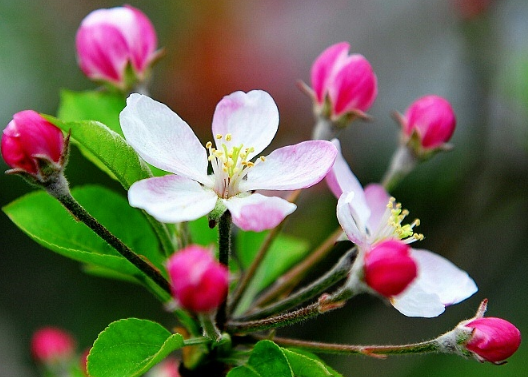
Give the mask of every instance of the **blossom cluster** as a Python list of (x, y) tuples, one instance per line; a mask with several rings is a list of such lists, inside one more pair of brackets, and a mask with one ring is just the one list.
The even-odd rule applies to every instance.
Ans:
[[(142, 210), (158, 236), (163, 262), (158, 263), (114, 235), (78, 204), (70, 193), (64, 173), (69, 151), (69, 136), (82, 138), (65, 122), (27, 110), (16, 113), (3, 132), (0, 151), (12, 174), (19, 174), (55, 197), (77, 220), (82, 221), (118, 253), (138, 271), (131, 273), (129, 264), (116, 272), (148, 287), (175, 316), (183, 327), (173, 333), (161, 329), (155, 343), (151, 331), (143, 338), (127, 328), (140, 320), (116, 324), (103, 331), (81, 364), (83, 372), (98, 377), (108, 359), (100, 354), (116, 355), (116, 366), (122, 355), (133, 358), (136, 351), (142, 367), (126, 373), (137, 376), (173, 350), (184, 347), (182, 364), (170, 358), (150, 370), (148, 376), (179, 376), (179, 368), (199, 370), (223, 362), (227, 371), (247, 367), (257, 356), (243, 357), (237, 346), (251, 343), (261, 335), (242, 339), (244, 335), (290, 324), (342, 307), (349, 300), (362, 293), (378, 296), (407, 317), (435, 317), (478, 292), (476, 282), (464, 271), (445, 258), (426, 249), (410, 247), (425, 237), (416, 231), (419, 219), (406, 224), (408, 213), (389, 192), (415, 165), (450, 147), (448, 143), (456, 128), (456, 116), (449, 101), (433, 94), (420, 97), (396, 118), (400, 125), (399, 146), (383, 182), (362, 186), (343, 156), (338, 136), (351, 122), (365, 119), (378, 94), (377, 78), (371, 65), (363, 55), (349, 54), (350, 46), (346, 41), (329, 46), (314, 61), (311, 72), (311, 87), (305, 87), (313, 102), (316, 124), (313, 138), (263, 154), (279, 130), (279, 109), (270, 94), (263, 90), (237, 91), (220, 99), (212, 118), (212, 138), (203, 145), (189, 125), (167, 106), (143, 94), (154, 62), (160, 57), (155, 29), (145, 14), (130, 6), (96, 10), (83, 19), (76, 38), (79, 66), (88, 78), (103, 84), (109, 92), (127, 96), (126, 104), (118, 114), (123, 137), (96, 122), (84, 124), (106, 132), (107, 140), (119, 140), (123, 149), (138, 159), (138, 178), (125, 184), (129, 206)], [(349, 248), (339, 263), (322, 278), (295, 292), (291, 291), (315, 263), (308, 257), (289, 269), (273, 275), (274, 284), (259, 297), (247, 295), (248, 286), (258, 268), (274, 270), (264, 257), (285, 221), (297, 208), (294, 200), (272, 195), (274, 191), (295, 191), (309, 188), (323, 181), (337, 200), (335, 212), (341, 233), (318, 249), (328, 253), (336, 242), (344, 242)], [(522, 339), (518, 328), (503, 319), (484, 316), (486, 301), (475, 316), (428, 343), (434, 352), (447, 352), (494, 363), (502, 363), (516, 351)], [(49, 375), (68, 375), (63, 366), (77, 359), (74, 337), (59, 329), (46, 327), (35, 334), (31, 347), (35, 360), (47, 367)], [(232, 238), (267, 230), (267, 238), (247, 266), (242, 260), (243, 251), (232, 247)], [(219, 227), (218, 244), (201, 245), (193, 242), (188, 225), (206, 216), (210, 227)], [(382, 353), (388, 347), (347, 347), (339, 348), (366, 354)], [(400, 346), (401, 353), (420, 353), (423, 343)], [(334, 347), (284, 341), (315, 351)], [(153, 354), (140, 347), (149, 342), (160, 344)], [(114, 338), (122, 354), (108, 346)], [(112, 159), (100, 159), (105, 166), (113, 168)], [(113, 260), (101, 270), (117, 268)], [(148, 164), (162, 171), (154, 176)], [(111, 333), (119, 325), (128, 330)], [(338, 291), (325, 292), (339, 283)], [(135, 169), (129, 160), (125, 169)], [(304, 307), (311, 298), (318, 300)]]

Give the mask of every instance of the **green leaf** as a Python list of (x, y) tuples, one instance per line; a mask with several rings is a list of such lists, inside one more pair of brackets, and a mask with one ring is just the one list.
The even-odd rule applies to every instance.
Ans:
[(71, 136), (82, 151), (84, 151), (95, 164), (100, 167), (120, 182), (126, 190), (135, 182), (152, 176), (150, 169), (123, 137), (116, 133), (100, 122), (94, 121), (64, 122), (56, 118), (49, 116), (44, 117), (67, 133), (71, 130)]
[(252, 352), (246, 365), (235, 368), (228, 373), (227, 377), (294, 377), (294, 375), (282, 348), (277, 345), (273, 342), (268, 340), (262, 340), (256, 344)]
[(184, 346), (184, 338), (179, 334), (172, 334), (160, 324), (150, 321), (131, 318), (112, 322), (98, 337), (90, 351), (88, 358), (88, 371), (91, 377), (133, 377), (142, 375), (172, 352)]
[(334, 376), (321, 361), (317, 358), (313, 358), (287, 349), (282, 349), (294, 373), (295, 377), (329, 377)]
[(60, 95), (60, 103), (57, 117), (65, 122), (70, 122), (90, 120), (98, 121), (104, 124), (113, 131), (123, 136), (119, 120), (119, 115), (126, 105), (126, 101), (124, 97), (121, 93), (112, 93), (104, 91), (88, 91), (78, 92), (62, 89)]
[[(329, 376), (336, 377), (343, 377), (342, 375), (329, 366), (322, 360), (316, 355), (308, 351), (300, 349), (287, 349), (283, 348), (283, 350), (294, 371), (296, 377), (304, 377), (304, 375), (300, 374), (301, 371), (297, 369), (297, 366), (294, 366), (295, 362), (289, 353), (293, 353), (299, 356), (303, 356), (309, 359), (309, 360), (302, 359), (305, 365), (312, 365), (316, 369), (320, 370), (320, 366), (311, 363), (314, 362), (319, 363), (329, 373)], [(328, 374), (312, 374), (315, 376), (328, 376)], [(310, 372), (309, 370), (306, 370), (305, 373)], [(305, 376), (312, 376), (312, 375), (308, 374)]]
[[(237, 309), (237, 314), (245, 311), (258, 293), (271, 284), (278, 278), (305, 257), (309, 251), (309, 245), (306, 241), (282, 234), (275, 239), (266, 256), (257, 270), (254, 277), (248, 286), (244, 295)], [(268, 233), (264, 232), (257, 233), (253, 232), (241, 232), (238, 233), (236, 240), (237, 254), (243, 267), (246, 268), (250, 265)]]
[[(81, 262), (106, 268), (125, 274), (135, 276), (141, 274), (139, 270), (119, 254), (109, 245), (84, 224), (75, 220), (71, 214), (55, 199), (43, 191), (37, 191), (26, 195), (5, 206), (3, 210), (15, 224), (31, 238), (45, 247), (62, 255)], [(84, 208), (135, 252), (142, 255), (163, 272), (163, 257), (159, 250), (156, 236), (140, 211), (129, 206), (126, 199), (110, 190), (96, 186), (86, 186), (72, 190), (72, 194)]]

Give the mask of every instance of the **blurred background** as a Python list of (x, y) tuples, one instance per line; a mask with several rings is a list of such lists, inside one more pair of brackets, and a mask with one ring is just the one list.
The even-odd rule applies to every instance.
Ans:
[[(326, 0), (132, 1), (128, 2), (146, 12), (158, 31), (159, 46), (166, 48), (166, 57), (156, 66), (150, 87), (152, 97), (167, 104), (194, 128), (203, 142), (209, 140), (213, 109), (221, 97), (236, 90), (266, 89), (276, 100), (282, 118), (274, 148), (309, 138), (313, 122), (310, 100), (295, 87), (298, 79), (308, 82), (311, 63), (323, 49), (338, 41), (349, 41), (353, 52), (362, 54), (370, 61), (379, 79), (379, 97), (370, 112), (374, 119), (371, 123), (356, 122), (341, 135), (345, 156), (362, 183), (379, 182), (397, 144), (398, 128), (389, 116), (394, 109), (402, 112), (415, 99), (426, 94), (444, 95), (453, 105), (459, 121), (453, 140), (455, 149), (419, 166), (392, 194), (423, 223), (418, 230), (427, 236), (420, 246), (444, 255), (473, 276), (480, 289), (478, 294), (435, 319), (409, 319), (374, 298), (360, 297), (340, 310), (301, 325), (278, 334), (327, 341), (360, 344), (417, 341), (436, 336), (473, 314), (482, 298), (490, 298), (488, 315), (506, 318), (528, 335), (528, 246), (528, 2), (524, 0)], [(126, 317), (150, 318), (172, 327), (172, 319), (147, 293), (137, 287), (85, 275), (78, 264), (50, 252), (30, 240), (1, 213), (0, 274), (0, 377), (38, 376), (28, 351), (31, 334), (39, 327), (54, 324), (77, 335), (80, 350), (88, 347), (109, 322)], [(74, 45), (75, 32), (82, 19), (93, 9), (123, 5), (116, 1), (0, 0), (0, 125), (7, 125), (14, 113), (28, 108), (54, 115), (59, 101), (58, 89), (86, 90), (96, 88), (77, 68)], [(507, 365), (498, 367), (443, 355), (396, 357), (385, 360), (341, 356), (323, 357), (345, 376), (523, 376), (528, 369), (528, 348), (524, 343)], [(322, 184), (301, 195), (300, 207), (288, 225), (288, 233), (307, 238), (314, 247), (336, 225), (334, 200)], [(107, 185), (124, 194), (122, 188), (100, 173), (74, 149), (66, 172), (73, 186), (95, 182)], [(19, 178), (0, 175), (0, 206), (4, 205), (32, 189)], [(8, 169), (2, 160), (0, 170)]]

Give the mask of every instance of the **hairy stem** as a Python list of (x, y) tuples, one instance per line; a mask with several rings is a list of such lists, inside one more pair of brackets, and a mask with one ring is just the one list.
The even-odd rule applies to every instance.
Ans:
[(271, 302), (283, 293), (291, 289), (300, 282), (306, 273), (329, 253), (339, 237), (342, 233), (342, 229), (339, 227), (312, 253), (305, 259), (279, 278), (275, 284), (264, 294), (257, 299), (252, 307), (257, 307), (262, 306)]
[(289, 296), (285, 299), (261, 309), (258, 309), (246, 315), (235, 318), (239, 321), (247, 321), (266, 317), (292, 308), (316, 296), (321, 294), (330, 287), (346, 277), (350, 270), (357, 248), (354, 247), (347, 252), (330, 271), (312, 283)]

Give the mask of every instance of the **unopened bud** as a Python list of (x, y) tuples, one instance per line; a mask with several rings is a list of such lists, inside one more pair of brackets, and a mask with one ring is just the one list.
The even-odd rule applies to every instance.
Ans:
[(133, 7), (126, 5), (122, 7), (118, 7), (107, 9), (97, 9), (84, 18), (76, 36), (76, 45), (79, 65), (83, 72), (92, 80), (106, 82), (122, 90), (126, 90), (138, 82), (144, 81), (152, 63), (160, 54), (156, 52), (157, 38), (153, 25), (144, 13)]
[(27, 110), (16, 113), (13, 117), (13, 119), (3, 131), (1, 143), (1, 149), (2, 155), (7, 165), (11, 167), (13, 173), (24, 173), (34, 177), (40, 180), (46, 180), (45, 176), (61, 169), (63, 164), (63, 155), (66, 149), (64, 137), (61, 130), (49, 122), (36, 112), (31, 110)]
[(366, 253), (364, 260), (364, 275), (365, 283), (371, 288), (383, 296), (389, 298), (397, 295), (404, 291), (408, 286), (417, 276), (417, 266), (410, 254), (410, 249), (408, 245), (398, 240), (388, 240), (375, 245), (371, 250)]
[(31, 351), (34, 358), (37, 361), (44, 364), (52, 364), (58, 362), (69, 360), (74, 354), (76, 342), (70, 334), (61, 329), (52, 327), (46, 327), (37, 331), (33, 336), (31, 342)]
[(187, 310), (198, 313), (206, 313), (215, 310), (226, 299), (228, 284), (228, 271), (226, 267), (221, 264), (216, 260), (208, 249), (195, 245), (191, 245), (173, 255), (167, 263), (167, 267), (171, 282), (173, 295), (178, 304)]

